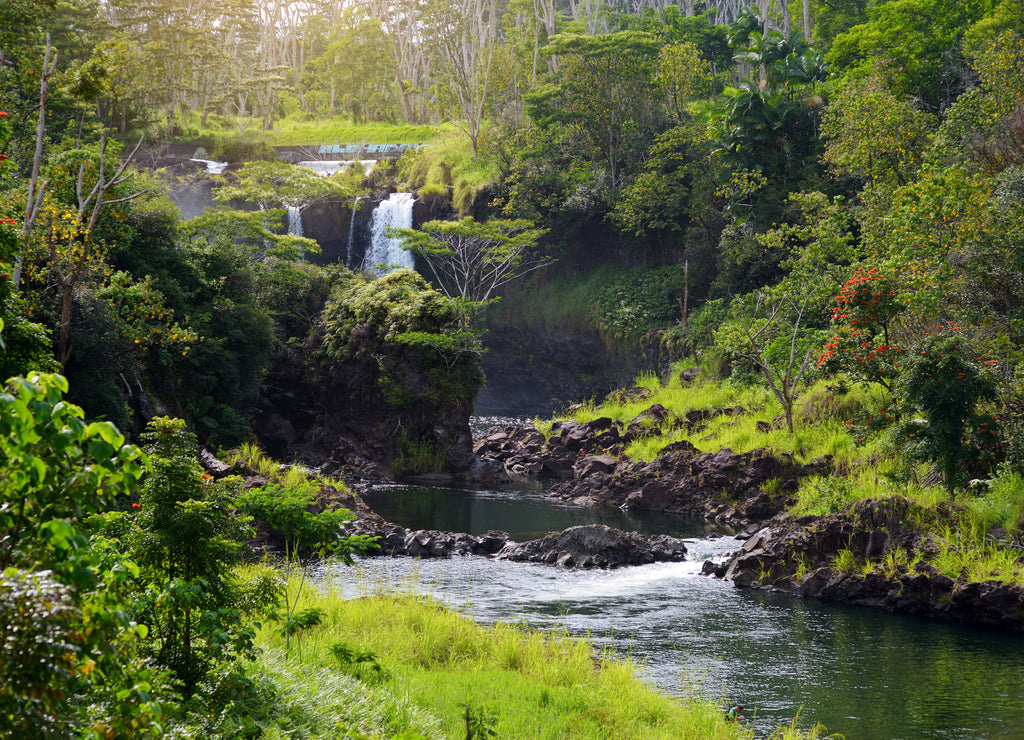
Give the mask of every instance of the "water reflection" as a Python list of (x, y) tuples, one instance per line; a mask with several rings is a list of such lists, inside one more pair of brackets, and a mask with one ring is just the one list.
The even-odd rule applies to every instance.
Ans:
[(603, 524), (623, 530), (640, 532), (647, 535), (666, 534), (683, 537), (707, 536), (714, 533), (715, 528), (703, 522), (681, 519), (660, 514), (625, 512), (616, 508), (593, 508), (560, 501), (546, 496), (544, 484), (524, 482), (513, 487), (473, 490), (394, 485), (374, 487), (360, 495), (375, 511), (388, 520), (409, 528), (442, 530), (480, 535), (491, 529), (503, 529), (516, 541), (525, 541), (581, 524)]

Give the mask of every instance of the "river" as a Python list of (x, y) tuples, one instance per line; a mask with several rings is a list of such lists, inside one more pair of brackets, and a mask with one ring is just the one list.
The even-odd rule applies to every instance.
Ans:
[(851, 740), (1024, 740), (1024, 638), (991, 631), (735, 588), (729, 583), (699, 575), (706, 558), (721, 558), (740, 542), (699, 522), (579, 508), (547, 498), (539, 486), (473, 491), (391, 486), (371, 490), (363, 497), (383, 516), (405, 526), (482, 534), (489, 529), (504, 529), (520, 541), (580, 523), (601, 523), (651, 534), (668, 533), (688, 540), (689, 562), (658, 564), (605, 571), (566, 570), (544, 565), (501, 562), (479, 556), (434, 560), (366, 558), (355, 567), (331, 572), (350, 593), (387, 584), (415, 587), (486, 623), (502, 620), (588, 637), (598, 648), (635, 661), (643, 678), (676, 695), (695, 688), (725, 705), (740, 702), (759, 736), (799, 715), (798, 726), (807, 727), (817, 722)]

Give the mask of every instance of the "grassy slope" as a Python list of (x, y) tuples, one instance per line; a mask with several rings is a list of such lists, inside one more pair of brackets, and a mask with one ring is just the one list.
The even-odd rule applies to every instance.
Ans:
[[(487, 629), (426, 598), (392, 593), (345, 599), (331, 592), (306, 589), (299, 607), (323, 609), (323, 624), (293, 639), (289, 658), (285, 658), (283, 639), (274, 629), (263, 629), (259, 641), (265, 650), (259, 671), (274, 678), (288, 698), (282, 711), (292, 736), (345, 737), (465, 738), (467, 706), (482, 717), (498, 738), (614, 738), (618, 740), (672, 738), (720, 740), (753, 738), (747, 728), (726, 722), (718, 704), (699, 698), (676, 700), (639, 681), (631, 665), (593, 654), (589, 643), (564, 636), (532, 632), (502, 624)], [(330, 648), (338, 643), (355, 652), (372, 653), (380, 671), (369, 663), (341, 663)], [(819, 737), (821, 730), (801, 731), (785, 727), (772, 736), (781, 740)], [(285, 737), (272, 728), (265, 737)]]
[[(712, 452), (726, 447), (740, 453), (766, 447), (805, 462), (824, 455), (833, 456), (834, 475), (802, 479), (793, 515), (838, 513), (859, 499), (904, 496), (921, 506), (916, 524), (931, 530), (940, 552), (929, 562), (947, 575), (976, 581), (993, 580), (1024, 584), (1024, 567), (1011, 543), (1024, 521), (1024, 479), (1012, 474), (994, 479), (980, 495), (960, 495), (952, 518), (948, 513), (948, 495), (927, 466), (907, 466), (889, 446), (885, 434), (872, 433), (848, 420), (879, 415), (890, 401), (877, 386), (856, 385), (841, 393), (821, 381), (806, 390), (797, 405), (797, 427), (791, 435), (778, 417), (782, 409), (764, 386), (701, 379), (684, 387), (675, 372), (667, 383), (648, 375), (636, 382), (652, 392), (648, 398), (583, 405), (567, 417), (581, 422), (604, 415), (625, 423), (656, 402), (680, 416), (691, 410), (742, 406), (744, 414), (720, 416), (698, 431), (672, 430), (633, 443), (625, 452), (630, 459), (651, 460), (669, 443), (685, 439), (703, 451)], [(846, 559), (839, 564), (844, 570), (868, 571), (915, 563), (921, 554), (904, 553), (894, 556), (904, 562), (868, 562)], [(771, 431), (759, 431), (758, 422), (771, 422)], [(546, 432), (551, 423), (538, 421), (537, 427)]]
[(217, 141), (241, 140), (264, 143), (273, 146), (292, 146), (330, 144), (343, 144), (422, 143), (436, 140), (441, 126), (375, 123), (355, 124), (345, 117), (329, 117), (313, 119), (300, 115), (293, 115), (277, 121), (273, 130), (263, 132), (256, 121), (247, 128), (244, 137), (240, 136), (238, 127), (216, 115), (211, 115), (206, 126), (201, 125), (198, 116), (192, 116), (186, 132), (174, 138), (191, 143), (196, 142), (207, 144)]

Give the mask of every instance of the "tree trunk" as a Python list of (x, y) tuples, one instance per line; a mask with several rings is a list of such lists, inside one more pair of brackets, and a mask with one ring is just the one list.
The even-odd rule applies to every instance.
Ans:
[(52, 50), (49, 33), (46, 38), (46, 48), (40, 84), (39, 107), (36, 136), (36, 144), (26, 200), (25, 220), (22, 232), (23, 238), (23, 247), (16, 256), (12, 280), (15, 289), (19, 291), (24, 258), (48, 181), (38, 184), (46, 129), (46, 107), (49, 80), (56, 68), (58, 56), (55, 52), (51, 60)]

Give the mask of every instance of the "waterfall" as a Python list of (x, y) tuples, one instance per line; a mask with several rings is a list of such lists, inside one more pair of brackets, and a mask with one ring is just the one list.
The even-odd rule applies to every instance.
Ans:
[[(296, 162), (297, 166), (305, 167), (313, 170), (323, 176), (330, 176), (347, 168), (353, 160), (313, 160), (309, 161), (302, 161)], [(358, 160), (364, 169), (364, 174), (369, 175), (379, 160)]]
[(379, 277), (394, 269), (401, 267), (413, 268), (413, 255), (401, 246), (401, 240), (386, 237), (386, 227), (412, 228), (412, 215), (414, 199), (411, 193), (393, 193), (387, 201), (382, 201), (372, 213), (371, 236), (371, 245), (363, 259), (363, 268)]
[(354, 235), (354, 230), (358, 207), (359, 197), (355, 196), (351, 213), (350, 226), (348, 238), (346, 261), (345, 266), (351, 270), (353, 263)]
[(206, 174), (221, 174), (225, 171), (229, 164), (228, 162), (218, 162), (204, 159), (192, 158), (190, 161), (204, 164), (206, 169)]
[(299, 207), (293, 206), (287, 207), (287, 225), (289, 234), (300, 237), (304, 236), (303, 229), (301, 212)]

